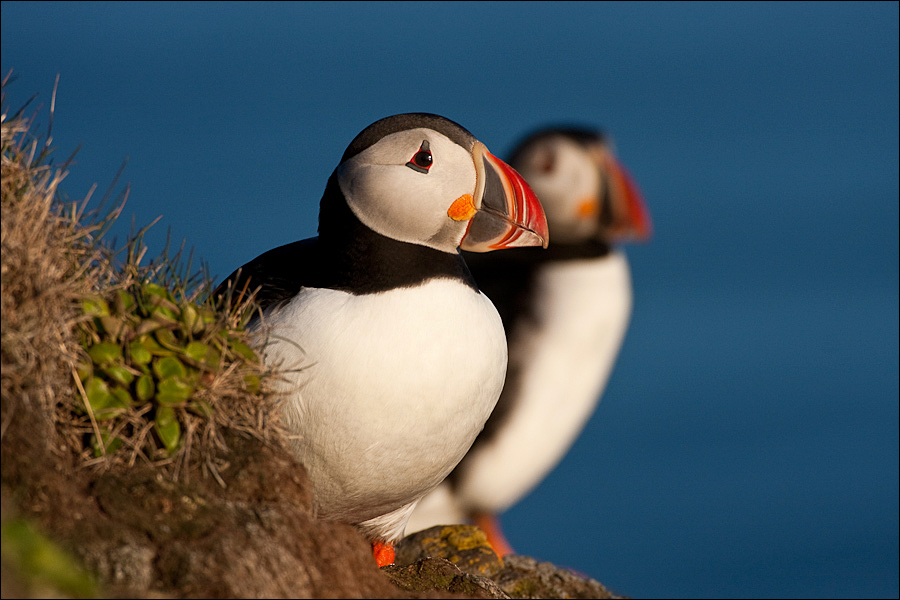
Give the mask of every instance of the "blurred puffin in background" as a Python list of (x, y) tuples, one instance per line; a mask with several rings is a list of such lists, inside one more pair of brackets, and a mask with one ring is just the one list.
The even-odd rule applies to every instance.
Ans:
[(472, 522), (483, 529), (498, 555), (513, 553), (499, 525), (499, 515), (536, 487), (567, 453), (595, 409), (616, 360), (630, 319), (632, 300), (630, 272), (625, 255), (615, 247), (623, 241), (649, 239), (651, 223), (638, 188), (614, 154), (609, 138), (599, 131), (581, 128), (548, 128), (535, 132), (518, 143), (508, 161), (529, 183), (544, 207), (553, 241), (548, 250), (465, 257), (480, 289), (492, 300), (502, 317), (509, 346), (509, 365), (505, 387), (494, 412), (472, 448), (446, 481), (420, 503), (407, 526), (410, 533), (436, 525)]
[(272, 249), (232, 273), (216, 291), (229, 299), (255, 292), (262, 314), (249, 325), (259, 338), (266, 364), (281, 371), (277, 390), (285, 394), (283, 421), (291, 435), (291, 449), (307, 469), (313, 490), (314, 507), (319, 517), (353, 524), (369, 539), (378, 566), (394, 563), (393, 543), (402, 537), (408, 517), (419, 500), (443, 481), (471, 447), (498, 400), (506, 373), (507, 347), (501, 320), (490, 300), (478, 289), (459, 248), (480, 252), (525, 246), (547, 246), (548, 234), (544, 212), (526, 182), (463, 127), (443, 117), (423, 112), (390, 116), (367, 127), (351, 142), (327, 183), (320, 205), (318, 236)]

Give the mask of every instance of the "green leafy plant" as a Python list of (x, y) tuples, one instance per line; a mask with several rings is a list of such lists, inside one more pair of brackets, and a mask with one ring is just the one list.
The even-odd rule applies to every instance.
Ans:
[(137, 281), (104, 295), (92, 294), (82, 300), (81, 342), (86, 352), (77, 369), (83, 400), (82, 410), (92, 423), (90, 445), (96, 457), (111, 453), (121, 448), (123, 437), (135, 432), (127, 426), (136, 412), (152, 423), (152, 435), (143, 437), (141, 452), (151, 458), (169, 457), (183, 444), (187, 414), (210, 419), (216, 410), (202, 391), (210, 386), (218, 373), (233, 365), (244, 367), (240, 385), (246, 393), (257, 394), (261, 389), (258, 356), (246, 342), (242, 329), (225, 322), (209, 302), (201, 304), (180, 298), (158, 283)]
[[(75, 558), (38, 530), (34, 524), (22, 518), (17, 518), (4, 521), (0, 527), (3, 559), (15, 567), (20, 582), (32, 598), (45, 597), (93, 598), (100, 597), (97, 582), (90, 574), (83, 569)], [(5, 563), (3, 577), (7, 576)]]

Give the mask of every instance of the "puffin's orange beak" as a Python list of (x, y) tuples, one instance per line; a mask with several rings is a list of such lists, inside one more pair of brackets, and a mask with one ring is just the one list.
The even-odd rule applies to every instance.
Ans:
[(477, 141), (473, 153), (477, 174), (476, 192), (473, 201), (477, 211), (471, 219), (460, 246), (464, 251), (485, 252), (498, 249), (533, 246), (548, 247), (549, 233), (546, 217), (538, 199), (527, 183), (513, 168), (491, 154), (483, 144)]
[(642, 194), (633, 179), (625, 168), (611, 153), (607, 152), (604, 157), (604, 167), (610, 179), (611, 200), (613, 213), (612, 217), (611, 232), (614, 239), (621, 241), (631, 238), (644, 241), (650, 238), (652, 229), (649, 213), (646, 207)]

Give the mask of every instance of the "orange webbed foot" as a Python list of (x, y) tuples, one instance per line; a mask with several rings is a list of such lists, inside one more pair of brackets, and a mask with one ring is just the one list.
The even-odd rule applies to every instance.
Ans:
[(394, 564), (395, 558), (395, 550), (392, 542), (379, 541), (372, 542), (372, 547), (373, 555), (378, 566), (379, 567), (388, 566)]
[(484, 531), (491, 546), (497, 555), (501, 557), (515, 553), (513, 549), (503, 534), (501, 525), (497, 516), (490, 514), (478, 514), (473, 517), (474, 524)]

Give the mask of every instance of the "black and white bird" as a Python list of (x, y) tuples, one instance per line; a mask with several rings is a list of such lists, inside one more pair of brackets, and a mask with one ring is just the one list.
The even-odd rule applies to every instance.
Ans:
[(402, 537), (408, 517), (419, 500), (442, 482), (467, 452), (497, 403), (506, 374), (507, 350), (501, 319), (489, 299), (478, 290), (459, 249), (481, 252), (517, 246), (547, 246), (548, 230), (542, 207), (524, 180), (460, 125), (434, 114), (413, 113), (391, 116), (369, 125), (351, 142), (326, 185), (320, 205), (318, 236), (272, 249), (237, 270), (218, 289), (255, 290), (263, 315), (251, 325), (263, 345), (265, 363), (283, 370), (284, 421), (292, 437), (292, 450), (308, 470), (318, 516), (356, 525), (371, 542), (379, 566), (394, 562), (393, 543)]
[(626, 257), (614, 245), (628, 239), (647, 239), (651, 224), (639, 190), (615, 156), (608, 139), (601, 132), (580, 128), (547, 128), (520, 141), (508, 162), (524, 176), (544, 206), (553, 240), (548, 250), (537, 253), (528, 248), (519, 252), (466, 257), (476, 281), (500, 311), (509, 341), (509, 368), (505, 387), (495, 410), (475, 444), (447, 481), (422, 501), (409, 522), (410, 533), (439, 524), (473, 522), (483, 528), (498, 554), (513, 552), (500, 529), (498, 516), (538, 485), (570, 449), (596, 407), (619, 352), (630, 317), (632, 302), (630, 272)]

